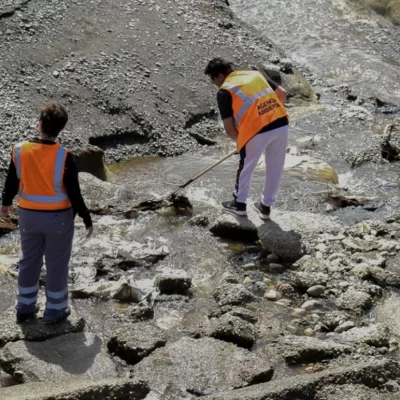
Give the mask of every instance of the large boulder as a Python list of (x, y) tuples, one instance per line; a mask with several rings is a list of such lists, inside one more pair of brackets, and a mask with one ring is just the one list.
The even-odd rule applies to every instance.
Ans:
[(102, 352), (102, 343), (98, 336), (90, 333), (72, 333), (48, 340), (44, 342), (32, 342), (20, 341), (13, 343), (8, 343), (0, 352), (0, 365), (3, 370), (14, 377), (19, 383), (34, 382), (63, 381), (71, 378), (78, 379), (95, 379), (116, 378), (118, 375), (114, 363), (108, 355)]
[(149, 391), (147, 384), (142, 381), (132, 380), (109, 379), (97, 380), (88, 379), (86, 380), (71, 380), (64, 382), (53, 382), (49, 385), (47, 381), (44, 383), (31, 383), (4, 388), (0, 388), (0, 398), (10, 400), (103, 400), (107, 399), (130, 400), (140, 400), (145, 399)]
[(61, 323), (54, 325), (45, 324), (41, 318), (28, 322), (22, 325), (16, 323), (15, 308), (13, 307), (3, 312), (0, 316), (1, 321), (0, 328), (0, 348), (9, 342), (14, 342), (22, 340), (38, 342), (42, 341), (70, 333), (82, 332), (85, 326), (85, 322), (72, 308), (72, 312), (69, 318)]
[(134, 323), (115, 332), (108, 343), (108, 348), (111, 353), (115, 354), (128, 363), (133, 365), (137, 363), (154, 351), (156, 349), (165, 345), (167, 341), (164, 332), (159, 328), (148, 323)]
[(148, 357), (133, 367), (133, 376), (137, 379), (142, 379), (148, 382), (151, 388), (162, 395), (174, 388), (178, 391), (196, 396), (202, 396), (221, 391), (235, 389), (257, 383), (269, 381), (272, 377), (273, 370), (269, 363), (246, 350), (225, 342), (211, 338), (194, 339), (188, 338), (183, 338), (162, 348), (156, 350)]

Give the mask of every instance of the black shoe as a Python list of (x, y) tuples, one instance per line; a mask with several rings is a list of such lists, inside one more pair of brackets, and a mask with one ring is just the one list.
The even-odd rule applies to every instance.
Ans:
[(46, 315), (44, 315), (44, 320), (45, 324), (50, 325), (56, 324), (61, 322), (67, 319), (71, 313), (71, 309), (69, 307), (67, 308), (58, 312), (54, 314), (56, 315), (50, 317), (50, 318)]
[(254, 203), (254, 207), (257, 212), (262, 220), (268, 220), (270, 219), (270, 215), (271, 209), (269, 206), (265, 206), (260, 202), (262, 201), (257, 201), (259, 202)]
[(241, 203), (234, 200), (232, 201), (228, 201), (222, 202), (223, 209), (233, 214), (240, 216), (247, 216), (246, 205), (245, 203)]
[(38, 313), (39, 309), (39, 308), (37, 305), (35, 312), (27, 313), (21, 313), (17, 311), (16, 318), (17, 323), (22, 323), (30, 321), (36, 319), (36, 314)]

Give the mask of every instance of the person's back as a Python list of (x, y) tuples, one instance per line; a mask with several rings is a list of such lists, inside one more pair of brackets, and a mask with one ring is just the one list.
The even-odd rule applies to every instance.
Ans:
[(17, 310), (17, 321), (22, 322), (34, 318), (38, 310), (36, 305), (38, 296), (40, 271), (45, 257), (47, 273), (46, 286), (46, 295), (47, 299), (44, 320), (49, 323), (55, 323), (67, 318), (70, 312), (68, 305), (68, 267), (71, 254), (74, 231), (74, 214), (79, 214), (83, 219), (89, 235), (93, 232), (90, 214), (84, 203), (80, 191), (77, 168), (71, 153), (55, 141), (58, 135), (64, 128), (68, 120), (68, 114), (62, 106), (52, 104), (42, 109), (39, 121), (40, 138), (20, 143), (14, 146), (2, 200), (2, 214), (7, 217), (12, 209), (12, 200), (18, 192), (19, 222), (21, 237), (21, 257), (19, 263)]

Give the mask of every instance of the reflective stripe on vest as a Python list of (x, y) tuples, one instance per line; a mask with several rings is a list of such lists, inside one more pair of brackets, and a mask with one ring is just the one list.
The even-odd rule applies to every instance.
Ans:
[[(23, 184), (18, 193), (23, 200), (32, 201), (38, 203), (58, 203), (64, 201), (69, 200), (68, 195), (62, 191), (63, 174), (64, 160), (66, 153), (66, 149), (60, 146), (57, 153), (54, 175), (54, 187), (56, 194), (55, 196), (51, 196), (29, 195), (24, 193)], [(21, 182), (21, 150), (24, 143), (21, 143), (15, 146), (15, 158), (17, 174), (18, 177)]]

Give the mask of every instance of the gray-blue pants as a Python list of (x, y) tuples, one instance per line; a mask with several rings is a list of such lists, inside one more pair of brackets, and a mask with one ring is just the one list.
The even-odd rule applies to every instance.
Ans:
[(74, 221), (72, 209), (58, 212), (44, 212), (19, 209), (19, 226), (21, 237), (21, 255), (19, 264), (17, 310), (21, 313), (28, 313), (35, 312), (38, 295), (40, 274), (43, 263), (43, 256), (45, 259), (47, 272), (46, 289), (46, 307), (44, 318), (51, 318), (68, 308), (68, 267), (71, 255), (74, 230)]

